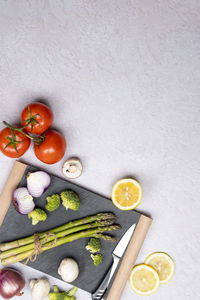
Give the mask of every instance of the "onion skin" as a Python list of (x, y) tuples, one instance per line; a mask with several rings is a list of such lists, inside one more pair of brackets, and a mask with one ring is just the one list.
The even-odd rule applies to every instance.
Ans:
[(4, 268), (0, 270), (0, 295), (5, 299), (10, 299), (15, 296), (20, 296), (24, 293), (21, 293), (21, 291), (24, 287), (25, 285), (25, 281), (21, 274), (17, 271), (13, 269), (9, 268)]
[(49, 174), (43, 171), (35, 171), (37, 172), (29, 173), (27, 175), (27, 187), (30, 194), (31, 195), (34, 197), (38, 198), (39, 197), (46, 191), (49, 186), (51, 181), (50, 176)]
[(21, 188), (17, 188), (13, 193), (12, 201), (15, 208), (18, 213), (25, 215), (29, 213), (34, 209), (35, 205), (33, 199), (31, 200), (30, 198), (28, 201), (28, 206), (26, 201), (24, 204), (23, 200), (26, 195), (26, 197), (30, 197), (32, 198), (28, 191), (28, 189), (24, 187), (19, 187)]

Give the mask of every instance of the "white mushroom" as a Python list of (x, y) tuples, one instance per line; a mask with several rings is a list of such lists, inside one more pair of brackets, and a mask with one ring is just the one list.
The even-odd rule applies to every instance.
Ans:
[(74, 259), (70, 258), (67, 258), (63, 259), (60, 265), (58, 270), (58, 274), (60, 275), (63, 280), (64, 281), (69, 283), (73, 281), (78, 277), (79, 273), (79, 268), (77, 263)]
[(30, 282), (30, 286), (32, 290), (31, 291), (31, 295), (33, 300), (42, 300), (48, 296), (50, 291), (50, 285), (48, 279), (44, 278), (40, 278), (42, 279), (35, 280), (31, 280)]
[(77, 158), (70, 158), (64, 163), (62, 169), (64, 176), (65, 176), (72, 179), (77, 178), (82, 174), (82, 165), (81, 161)]

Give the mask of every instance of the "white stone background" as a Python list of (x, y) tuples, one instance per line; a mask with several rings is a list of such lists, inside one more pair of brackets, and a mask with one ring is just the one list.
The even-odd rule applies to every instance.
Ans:
[[(0, 118), (16, 124), (23, 106), (36, 99), (45, 97), (55, 114), (54, 128), (59, 128), (67, 137), (68, 147), (65, 159), (73, 155), (81, 157), (84, 167), (84, 174), (75, 182), (109, 197), (112, 186), (118, 179), (128, 175), (137, 178), (143, 187), (144, 195), (142, 203), (137, 210), (151, 214), (154, 220), (136, 263), (142, 263), (148, 254), (155, 251), (165, 251), (171, 255), (176, 265), (175, 276), (169, 284), (160, 287), (157, 293), (145, 299), (180, 300), (191, 299), (196, 300), (200, 298), (199, 285), (200, 274), (199, 267), (199, 252), (200, 172), (200, 79), (200, 0), (114, 0), (50, 1), (0, 0)], [(44, 165), (35, 158), (32, 149), (23, 156), (23, 161), (43, 168), (62, 177), (61, 167), (64, 160), (52, 166)], [(2, 188), (14, 161), (0, 154), (1, 179), (0, 186)], [(142, 298), (133, 293), (127, 283), (121, 300)], [(17, 265), (27, 279), (42, 275), (24, 267)], [(85, 300), (90, 299), (90, 294), (78, 290), (77, 299)], [(69, 286), (51, 278), (51, 282), (66, 290)], [(21, 300), (31, 299), (28, 285)]]

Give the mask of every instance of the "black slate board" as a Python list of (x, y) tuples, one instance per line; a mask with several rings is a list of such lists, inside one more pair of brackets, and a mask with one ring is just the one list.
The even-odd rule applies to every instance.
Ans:
[[(56, 193), (59, 193), (66, 189), (72, 189), (79, 195), (81, 203), (79, 211), (66, 210), (62, 205), (56, 210), (54, 212), (48, 213), (48, 218), (46, 222), (41, 222), (34, 226), (31, 225), (31, 220), (26, 216), (21, 215), (17, 213), (12, 204), (10, 207), (4, 220), (3, 224), (0, 228), (0, 243), (3, 242), (10, 241), (30, 235), (37, 232), (41, 232), (66, 223), (71, 220), (78, 219), (82, 217), (95, 214), (99, 212), (113, 212), (117, 217), (117, 223), (123, 227), (120, 230), (112, 232), (111, 235), (113, 235), (117, 238), (117, 242), (110, 242), (102, 241), (102, 252), (104, 259), (103, 263), (97, 267), (94, 266), (89, 253), (85, 248), (85, 247), (89, 239), (83, 239), (66, 244), (47, 251), (39, 255), (36, 261), (32, 263), (27, 263), (31, 267), (55, 277), (61, 279), (57, 272), (58, 267), (62, 259), (66, 257), (73, 257), (78, 262), (80, 269), (79, 277), (72, 284), (89, 292), (94, 292), (105, 275), (112, 261), (112, 252), (120, 238), (131, 225), (138, 222), (140, 217), (140, 213), (133, 211), (121, 211), (116, 208), (110, 200), (73, 183), (52, 175), (51, 176), (51, 185), (41, 197), (35, 199), (36, 206), (39, 207), (44, 208), (46, 203), (46, 196)], [(28, 165), (19, 186), (26, 186), (26, 174), (37, 170), (37, 169)]]

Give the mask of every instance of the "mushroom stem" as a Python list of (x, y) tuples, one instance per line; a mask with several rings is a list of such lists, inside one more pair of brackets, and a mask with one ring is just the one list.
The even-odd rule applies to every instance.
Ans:
[(72, 179), (77, 178), (82, 174), (82, 165), (81, 161), (77, 158), (70, 158), (63, 164), (63, 168), (62, 169), (64, 176), (65, 176)]

